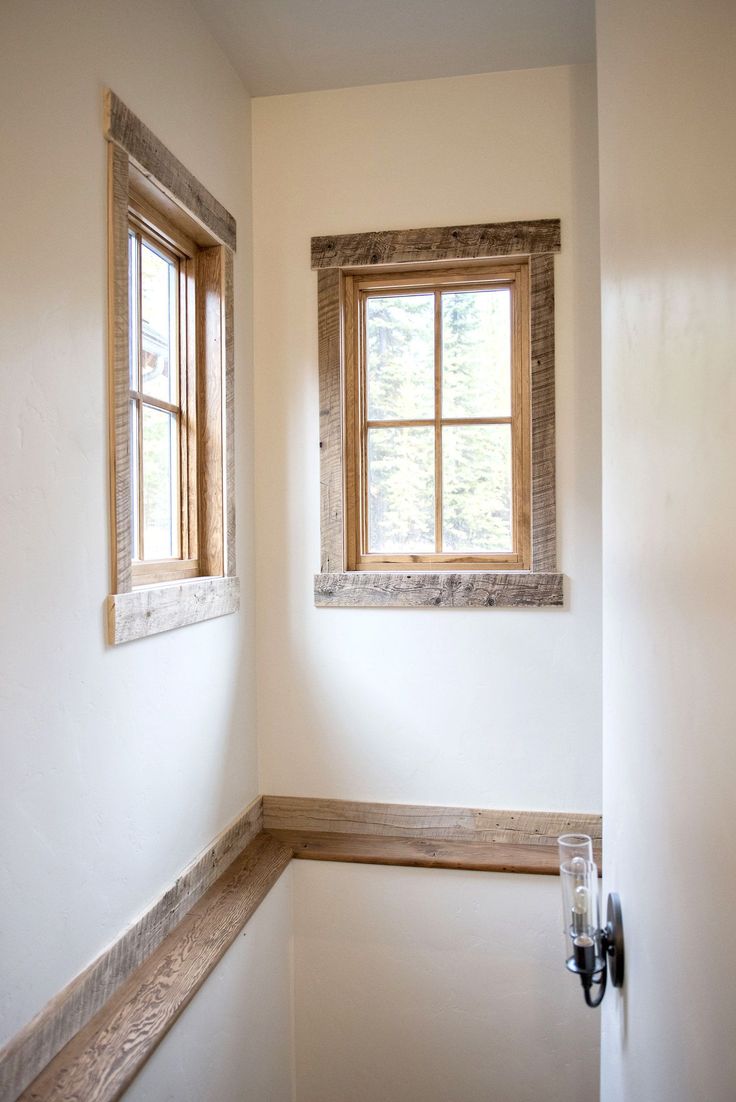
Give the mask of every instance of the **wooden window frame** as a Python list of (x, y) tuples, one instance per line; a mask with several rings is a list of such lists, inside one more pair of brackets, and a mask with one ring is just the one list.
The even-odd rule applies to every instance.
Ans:
[[(136, 555), (136, 547), (132, 548), (132, 586), (159, 584), (199, 577), (197, 505), (197, 451), (196, 394), (197, 372), (196, 341), (196, 260), (198, 248), (193, 240), (169, 225), (164, 230), (155, 210), (131, 193), (129, 205), (129, 232), (134, 231), (137, 242), (150, 244), (161, 254), (176, 262), (179, 333), (177, 353), (177, 401), (173, 403), (155, 398), (131, 386), (128, 396), (138, 409), (138, 454), (132, 457), (132, 464), (138, 467), (138, 485), (142, 487), (142, 410), (144, 405), (175, 414), (178, 424), (178, 454), (177, 458), (179, 557), (156, 560), (144, 559)], [(143, 539), (144, 524), (142, 494), (138, 491), (138, 539)]]
[[(343, 235), (312, 238), (312, 268), (318, 271), (318, 312), (320, 407), (321, 570), (314, 578), (317, 607), (483, 607), (562, 606), (564, 577), (557, 572), (556, 547), (554, 360), (554, 253), (560, 251), (560, 220), (545, 220)], [(529, 512), (529, 538), (520, 560), (476, 563), (467, 555), (460, 562), (382, 561), (378, 570), (361, 559), (356, 540), (356, 508), (353, 488), (356, 484), (355, 286), (386, 276), (387, 280), (446, 279), (449, 272), (462, 270), (462, 279), (469, 280), (474, 266), (479, 272), (498, 265), (528, 273), (528, 323), (520, 337), (529, 346), (524, 380), (527, 423), (521, 434), (528, 467), (523, 479), (524, 500), (516, 506)]]
[[(233, 268), (236, 233), (235, 220), (111, 91), (105, 93), (105, 134), (108, 144), (109, 309), (111, 533), (111, 591), (107, 603), (108, 637), (112, 645), (239, 611), (239, 583), (235, 570)], [(186, 490), (181, 504), (182, 558), (138, 563), (133, 558), (129, 355), (128, 234), (131, 221), (153, 236), (182, 260), (180, 321), (186, 346), (180, 399), (188, 430), (181, 432), (180, 457)]]
[[(425, 570), (528, 570), (531, 563), (530, 501), (529, 368), (528, 320), (529, 316), (528, 266), (525, 260), (478, 265), (366, 274), (360, 271), (345, 271), (345, 449), (346, 571)], [(421, 421), (394, 420), (391, 425), (428, 425), (435, 433), (435, 535), (437, 546), (434, 553), (370, 553), (367, 548), (366, 458), (366, 428), (371, 426), (365, 412), (366, 393), (365, 334), (364, 306), (371, 295), (399, 294), (413, 289), (433, 294), (435, 302), (435, 326), (434, 373), (435, 417)], [(445, 417), (441, 411), (441, 354), (438, 317), (443, 290), (484, 290), (507, 287), (511, 292), (512, 330), (511, 415), (502, 417)], [(442, 426), (449, 424), (510, 424), (512, 431), (512, 512), (513, 548), (507, 553), (453, 553), (441, 551), (442, 513)]]

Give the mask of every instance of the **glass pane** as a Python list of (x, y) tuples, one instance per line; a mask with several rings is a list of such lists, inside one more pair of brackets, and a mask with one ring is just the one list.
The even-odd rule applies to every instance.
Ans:
[(444, 426), (443, 431), (443, 552), (504, 552), (513, 550), (512, 525), (512, 473), (510, 424), (475, 426)]
[(178, 455), (177, 425), (175, 416), (165, 411), (143, 405), (143, 518), (144, 528), (143, 553), (146, 560), (179, 556)]
[(135, 560), (140, 557), (139, 537), (139, 506), (140, 494), (138, 456), (138, 407), (136, 401), (130, 401), (130, 457), (131, 491), (132, 556)]
[(434, 295), (368, 297), (366, 304), (366, 364), (368, 420), (409, 420), (434, 418)]
[(442, 296), (442, 345), (443, 349), (442, 408), (444, 417), (502, 417), (511, 415), (510, 381), (511, 377), (511, 293), (506, 287), (493, 290), (444, 292)]
[(138, 259), (138, 243), (135, 233), (129, 230), (128, 241), (128, 251), (129, 263), (128, 268), (129, 336), (130, 388), (138, 390), (138, 352), (139, 330), (138, 313), (139, 303), (138, 292), (139, 282)]
[(430, 427), (371, 428), (368, 433), (368, 551), (375, 552), (417, 553), (435, 551), (434, 494), (434, 429)]
[(143, 242), (141, 250), (142, 300), (142, 389), (145, 394), (169, 402), (176, 402), (177, 380), (176, 364), (177, 360), (177, 265)]

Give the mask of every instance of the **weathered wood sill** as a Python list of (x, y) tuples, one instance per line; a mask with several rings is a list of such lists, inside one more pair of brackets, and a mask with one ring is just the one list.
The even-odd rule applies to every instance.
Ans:
[(564, 599), (562, 574), (512, 571), (499, 572), (387, 572), (354, 571), (321, 573), (314, 577), (314, 597), (316, 607), (362, 608), (366, 607), (397, 608), (493, 608), (562, 607)]

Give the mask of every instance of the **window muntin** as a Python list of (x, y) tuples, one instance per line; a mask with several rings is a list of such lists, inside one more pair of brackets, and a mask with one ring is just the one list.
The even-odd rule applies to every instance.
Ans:
[(530, 569), (530, 509), (529, 304), (527, 263), (518, 263), (371, 275), (348, 273), (345, 278), (346, 554), (347, 570), (446, 569)]
[(163, 227), (157, 227), (150, 214), (132, 204), (128, 231), (130, 398), (132, 567), (133, 583), (138, 585), (198, 576), (196, 522), (196, 455), (195, 424), (196, 356), (191, 328), (195, 288), (195, 245), (179, 234), (175, 243)]

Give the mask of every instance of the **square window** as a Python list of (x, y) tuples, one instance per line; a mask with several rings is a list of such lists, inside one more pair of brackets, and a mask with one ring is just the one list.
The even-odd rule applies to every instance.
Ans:
[(531, 559), (530, 505), (529, 314), (528, 267), (526, 262), (449, 270), (428, 269), (388, 274), (345, 274), (343, 294), (351, 300), (346, 331), (345, 384), (346, 570), (494, 569), (529, 570)]
[(556, 567), (554, 452), (554, 254), (560, 247), (560, 221), (546, 220), (312, 238), (312, 267), (318, 269), (321, 439), (321, 571), (315, 578), (315, 601), (319, 607), (470, 607), (562, 605), (562, 578)]

